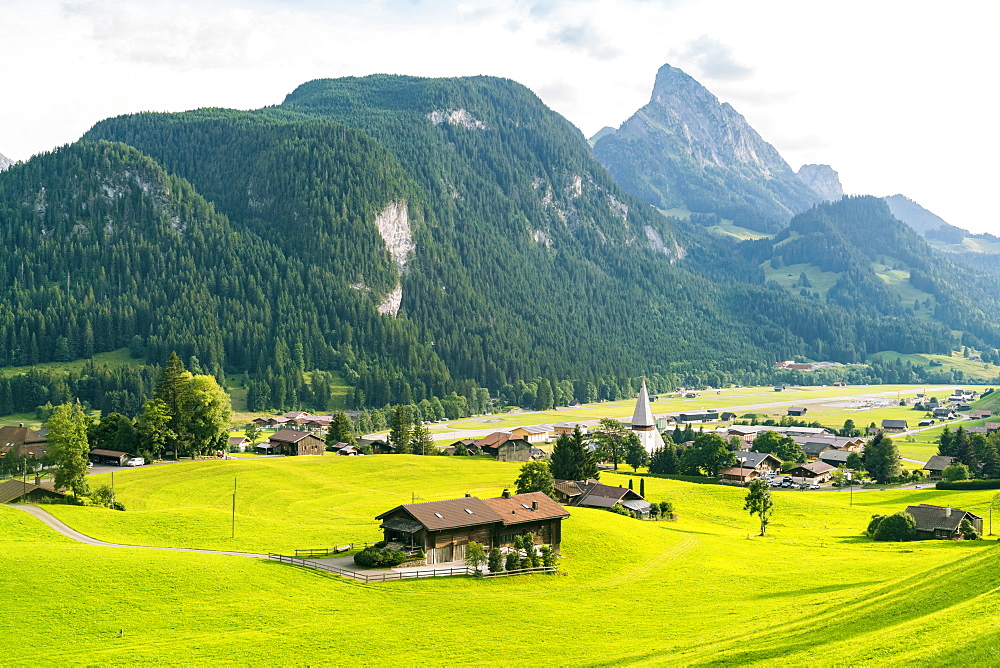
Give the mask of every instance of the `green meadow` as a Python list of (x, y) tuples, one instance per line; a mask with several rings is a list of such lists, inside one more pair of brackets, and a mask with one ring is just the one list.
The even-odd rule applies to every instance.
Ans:
[[(1000, 659), (1000, 574), (996, 541), (875, 544), (859, 536), (872, 513), (893, 512), (915, 502), (949, 504), (985, 515), (993, 492), (940, 492), (933, 490), (774, 493), (776, 511), (767, 538), (756, 538), (757, 522), (742, 511), (743, 490), (646, 477), (647, 498), (674, 501), (678, 522), (643, 522), (596, 510), (574, 509), (564, 525), (562, 575), (478, 580), (466, 577), (369, 584), (261, 560), (216, 555), (94, 547), (73, 543), (17, 509), (0, 506), (0, 547), (5, 555), (0, 610), (9, 623), (0, 660), (4, 664), (397, 664), (545, 665), (836, 664), (996, 664)], [(516, 477), (517, 465), (470, 458), (384, 456), (357, 458), (298, 458), (179, 463), (115, 473), (115, 487), (128, 512), (63, 506), (45, 506), (69, 525), (97, 538), (137, 544), (265, 551), (324, 546), (378, 537), (375, 515), (405, 501), (497, 494)], [(236, 539), (229, 539), (233, 477), (237, 480)], [(627, 484), (629, 476), (604, 473), (607, 484)]]

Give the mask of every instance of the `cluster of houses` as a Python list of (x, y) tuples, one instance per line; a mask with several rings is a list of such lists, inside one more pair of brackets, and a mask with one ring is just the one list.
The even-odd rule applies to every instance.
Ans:
[[(852, 453), (863, 454), (866, 442), (861, 437), (842, 437), (833, 435), (821, 429), (796, 427), (733, 426), (725, 434), (739, 436), (750, 445), (763, 431), (774, 431), (789, 437), (801, 447), (807, 458), (806, 462), (784, 473), (798, 483), (820, 484), (830, 480), (834, 471), (846, 464), (847, 459)], [(759, 477), (770, 477), (781, 470), (781, 461), (772, 455), (747, 449), (733, 452), (738, 464), (720, 471), (719, 476), (723, 483), (746, 485)]]

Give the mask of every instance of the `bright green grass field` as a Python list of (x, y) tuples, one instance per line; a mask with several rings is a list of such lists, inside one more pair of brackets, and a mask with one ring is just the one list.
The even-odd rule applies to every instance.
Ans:
[[(991, 492), (877, 491), (846, 493), (775, 493), (776, 510), (768, 538), (755, 538), (756, 523), (742, 511), (742, 490), (646, 478), (647, 497), (673, 500), (680, 518), (677, 522), (641, 522), (602, 511), (575, 509), (564, 525), (562, 576), (534, 576), (481, 581), (462, 577), (365, 585), (334, 576), (254, 559), (83, 546), (65, 539), (22, 512), (0, 506), (0, 546), (7, 562), (0, 572), (0, 611), (8, 625), (0, 658), (2, 664), (332, 664), (395, 665), (824, 664), (996, 664), (1000, 659), (1000, 574), (996, 542), (875, 544), (858, 536), (873, 512), (891, 512), (917, 502), (947, 503), (984, 513)], [(47, 506), (63, 520), (94, 537), (147, 544), (264, 550), (319, 546), (378, 535), (374, 515), (416, 495), (426, 500), (497, 493), (515, 476), (518, 466), (474, 459), (384, 456), (359, 458), (299, 458), (187, 463), (141, 469), (116, 475), (116, 486), (129, 512)], [(235, 474), (241, 484), (236, 542), (228, 540), (229, 492)], [(608, 484), (627, 484), (627, 475), (603, 474)]]

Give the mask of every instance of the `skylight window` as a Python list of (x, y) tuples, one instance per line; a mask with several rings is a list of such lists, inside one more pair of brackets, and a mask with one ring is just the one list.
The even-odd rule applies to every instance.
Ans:
[(530, 509), (530, 507), (526, 504), (521, 503), (522, 507), (526, 509)]
[(475, 514), (470, 509), (466, 508), (467, 509), (464, 509), (466, 513), (471, 514), (469, 515)]
[(442, 515), (439, 513), (435, 512), (434, 515), (438, 518), (442, 518), (443, 520), (443, 515)]

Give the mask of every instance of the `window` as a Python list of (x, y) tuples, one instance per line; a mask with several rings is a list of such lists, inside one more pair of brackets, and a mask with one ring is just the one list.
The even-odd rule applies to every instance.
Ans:
[(466, 513), (471, 514), (469, 515), (475, 514), (470, 509), (466, 508), (467, 509), (464, 509)]
[(438, 518), (439, 518), (443, 519), (443, 515), (442, 515), (439, 513), (435, 512), (434, 515)]

